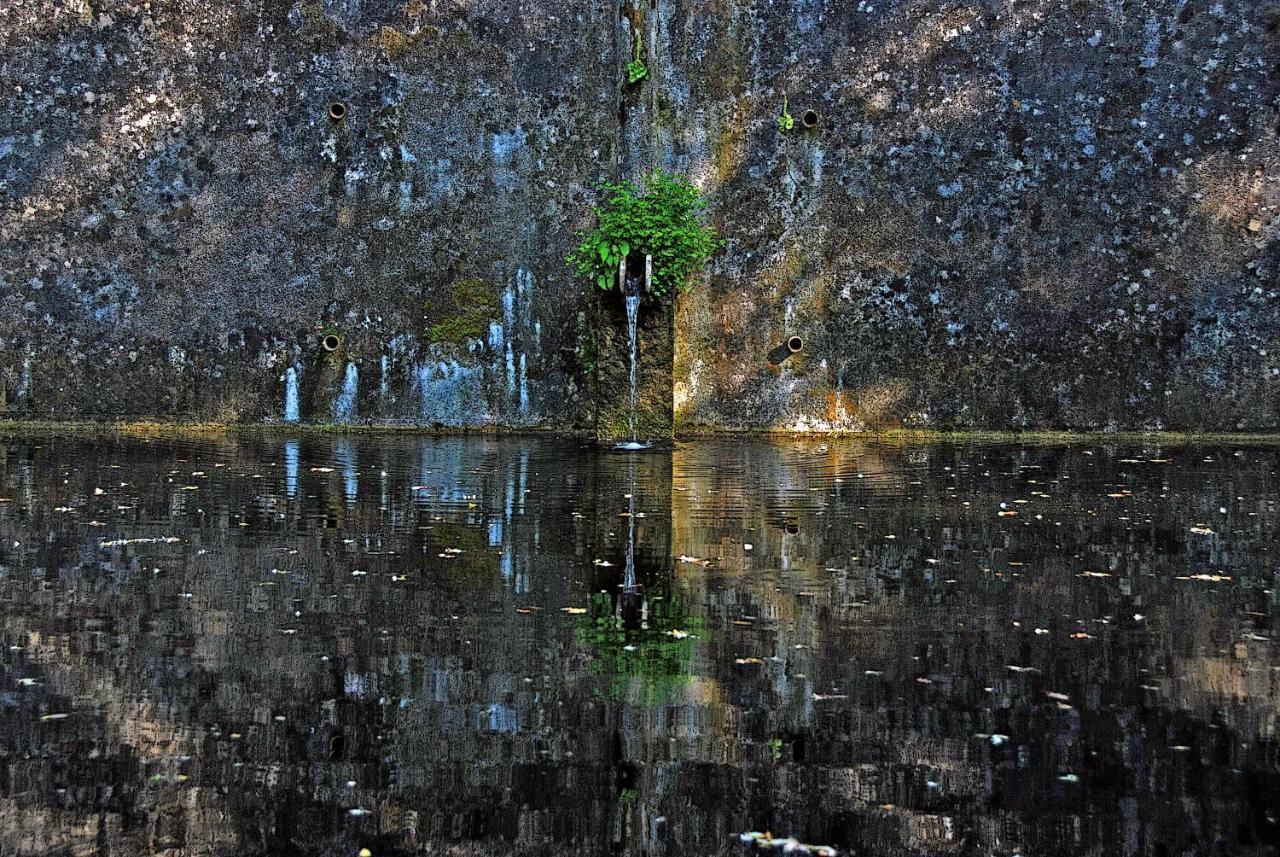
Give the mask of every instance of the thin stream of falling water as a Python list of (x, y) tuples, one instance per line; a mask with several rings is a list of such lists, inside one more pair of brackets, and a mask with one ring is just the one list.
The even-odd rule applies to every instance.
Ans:
[(335, 421), (340, 423), (349, 422), (355, 415), (356, 398), (358, 389), (358, 370), (354, 362), (347, 364), (341, 392), (334, 404), (334, 411)]
[(630, 357), (629, 424), (632, 444), (638, 444), (636, 415), (637, 401), (638, 328), (638, 312), (641, 298), (639, 294), (625, 296), (628, 328)]
[(295, 367), (289, 367), (286, 371), (286, 381), (284, 405), (284, 422), (293, 423), (299, 422), (300, 418), (299, 393), (297, 371)]

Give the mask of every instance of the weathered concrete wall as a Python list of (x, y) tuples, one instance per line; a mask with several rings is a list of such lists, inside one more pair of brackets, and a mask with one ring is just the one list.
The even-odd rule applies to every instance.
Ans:
[[(31, 0), (0, 6), (0, 356), (10, 415), (39, 417), (130, 415), (251, 421), (282, 418), (286, 370), (296, 368), (301, 417), (331, 421), (349, 362), (356, 366), (356, 401), (338, 417), (433, 423), (574, 426), (592, 420), (576, 352), (591, 303), (562, 260), (596, 186), (616, 165), (616, 117), (617, 81), (612, 57), (618, 18), (611, 5), (543, 0), (454, 0), (450, 2), (133, 2), (129, 0), (60, 3)], [(340, 351), (328, 355), (319, 345), (326, 331), (342, 336)], [(343, 122), (328, 115), (333, 100), (347, 107)]]
[[(0, 357), (6, 414), (36, 418), (126, 415), (253, 421), (282, 418), (287, 369), (295, 369), (302, 418), (588, 428), (596, 419), (590, 393), (594, 300), (562, 262), (598, 181), (658, 164), (687, 171), (710, 193), (713, 219), (729, 242), (676, 314), (675, 411), (682, 426), (856, 429), (883, 426), (1259, 428), (1280, 426), (1280, 299), (1276, 279), (1280, 6), (1257, 0), (882, 0), (658, 0), (635, 5), (494, 0), (157, 2), (24, 0), (0, 6)], [(651, 78), (635, 91), (619, 92), (633, 26), (642, 31)], [(817, 109), (820, 127), (782, 135), (774, 125), (785, 92), (794, 116)], [(804, 337), (805, 351), (780, 363), (768, 357), (792, 333)], [(353, 401), (340, 406), (350, 363), (356, 367)], [(319, 346), (326, 331), (343, 337), (332, 355)], [(343, 122), (329, 119), (331, 101), (348, 107)]]
[[(986, 0), (982, 2), (862, 0), (658, 0), (657, 20), (665, 109), (661, 130), (666, 158), (694, 175), (713, 194), (715, 221), (731, 242), (711, 270), (708, 288), (693, 291), (678, 320), (676, 415), (682, 425), (857, 429), (887, 425), (928, 426), (1253, 429), (1280, 425), (1280, 327), (1277, 108), (1280, 78), (1280, 5), (1259, 0)], [(786, 93), (795, 118), (807, 107), (822, 113), (820, 128), (781, 135), (775, 124)], [(793, 332), (807, 341), (803, 355), (775, 366), (766, 355)]]

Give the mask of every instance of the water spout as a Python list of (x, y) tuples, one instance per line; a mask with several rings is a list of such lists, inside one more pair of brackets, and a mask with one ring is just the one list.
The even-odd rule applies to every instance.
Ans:
[(638, 442), (637, 432), (636, 411), (638, 395), (637, 371), (638, 357), (638, 314), (641, 296), (637, 294), (629, 294), (625, 297), (628, 328), (630, 359), (629, 380), (629, 425), (632, 443)]
[(630, 432), (630, 441), (617, 444), (619, 449), (636, 450), (647, 448), (648, 444), (640, 442), (638, 438), (637, 412), (638, 396), (638, 315), (643, 294), (647, 289), (651, 268), (651, 258), (646, 256), (642, 277), (639, 272), (633, 273), (627, 259), (621, 262), (619, 268), (619, 280), (624, 296), (627, 320), (629, 345), (629, 401), (628, 424)]
[(342, 390), (334, 403), (333, 412), (335, 421), (341, 423), (350, 422), (355, 416), (358, 385), (358, 371), (355, 363), (347, 363)]
[(296, 367), (289, 367), (285, 372), (284, 420), (287, 423), (298, 423), (300, 419), (298, 376)]

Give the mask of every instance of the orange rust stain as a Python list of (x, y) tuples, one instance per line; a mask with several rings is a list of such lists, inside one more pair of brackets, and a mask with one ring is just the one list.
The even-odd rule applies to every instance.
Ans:
[(842, 417), (847, 418), (855, 414), (857, 407), (857, 401), (853, 394), (846, 390), (833, 390), (828, 391), (826, 397), (826, 418), (829, 423), (837, 423)]

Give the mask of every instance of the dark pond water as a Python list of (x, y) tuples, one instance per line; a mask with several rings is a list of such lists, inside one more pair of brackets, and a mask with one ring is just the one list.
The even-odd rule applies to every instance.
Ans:
[(847, 854), (1266, 855), (1280, 848), (1279, 454), (1275, 448), (909, 447), (842, 442), (698, 442), (664, 453), (599, 453), (567, 441), (312, 436), (215, 440), (21, 438), (0, 445), (0, 597), (3, 673), (0, 689), (0, 854), (220, 854), (691, 855), (782, 853), (787, 838)]

